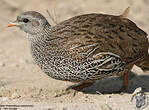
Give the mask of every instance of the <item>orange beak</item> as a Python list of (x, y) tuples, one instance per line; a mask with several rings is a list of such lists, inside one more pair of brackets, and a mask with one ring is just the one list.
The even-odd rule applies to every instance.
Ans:
[(11, 21), (8, 25), (7, 23), (7, 27), (19, 26), (21, 25), (17, 22), (16, 21), (12, 22)]

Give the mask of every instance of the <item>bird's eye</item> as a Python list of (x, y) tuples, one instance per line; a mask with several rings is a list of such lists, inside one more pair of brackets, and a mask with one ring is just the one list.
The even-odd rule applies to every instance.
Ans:
[(24, 23), (27, 23), (29, 20), (25, 18), (23, 20)]

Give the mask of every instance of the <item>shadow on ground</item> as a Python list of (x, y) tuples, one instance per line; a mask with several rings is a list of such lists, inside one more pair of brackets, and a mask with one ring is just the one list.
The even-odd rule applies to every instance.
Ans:
[[(113, 94), (117, 93), (121, 93), (123, 91), (120, 91), (122, 87), (123, 79), (123, 77), (114, 77), (112, 78), (108, 78), (101, 80), (99, 80), (91, 86), (82, 90), (82, 92), (89, 94), (95, 94), (100, 93), (105, 94), (109, 94), (113, 93)], [(149, 92), (149, 75), (136, 75), (135, 73), (131, 72), (129, 74), (129, 82), (128, 89), (127, 93), (133, 93), (134, 90), (139, 87), (143, 87), (142, 88), (144, 92)]]

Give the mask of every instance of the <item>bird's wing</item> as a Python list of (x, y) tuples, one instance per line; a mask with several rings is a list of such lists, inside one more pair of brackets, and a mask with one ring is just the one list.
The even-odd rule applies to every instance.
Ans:
[(87, 69), (84, 69), (84, 71), (81, 71), (81, 74), (87, 74), (88, 78), (88, 79), (93, 80), (95, 80), (109, 76), (118, 75), (118, 73), (123, 71), (125, 67), (125, 62), (123, 62), (119, 56), (115, 54), (108, 52), (100, 52), (100, 53), (92, 57), (95, 59), (88, 61), (88, 63), (83, 67)]
[(77, 16), (67, 20), (57, 25), (51, 29), (52, 36), (54, 36), (62, 40), (57, 41), (60, 47), (61, 47), (70, 51), (69, 57), (73, 57), (71, 58), (76, 59), (82, 60), (84, 58), (88, 57), (90, 58), (97, 54), (101, 52), (111, 52), (116, 54), (123, 58), (124, 60), (126, 59), (130, 61), (136, 58), (141, 56), (146, 52), (148, 48), (148, 44), (147, 35), (144, 31), (137, 27), (136, 24), (129, 20), (129, 19), (118, 16), (99, 14), (87, 14), (85, 15)]

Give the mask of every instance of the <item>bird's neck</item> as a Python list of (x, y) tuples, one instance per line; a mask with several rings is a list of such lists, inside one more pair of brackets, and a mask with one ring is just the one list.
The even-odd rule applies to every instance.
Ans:
[(31, 42), (29, 43), (40, 43), (44, 42), (47, 38), (51, 38), (53, 36), (50, 35), (51, 33), (50, 34), (51, 26), (48, 22), (43, 29), (43, 30), (38, 33), (34, 34), (27, 33), (27, 37), (26, 35), (27, 39)]
[[(54, 27), (51, 27), (48, 23), (42, 31), (40, 31), (42, 32), (35, 35), (27, 34), (27, 37), (28, 39), (32, 50), (37, 50), (41, 52), (45, 53), (45, 50), (52, 50), (50, 51), (55, 50), (59, 50), (57, 49), (62, 48), (61, 44), (63, 44), (60, 42), (64, 40), (59, 40), (59, 37), (58, 37), (52, 33), (52, 28)], [(37, 49), (40, 48), (40, 50)]]

